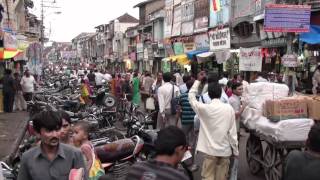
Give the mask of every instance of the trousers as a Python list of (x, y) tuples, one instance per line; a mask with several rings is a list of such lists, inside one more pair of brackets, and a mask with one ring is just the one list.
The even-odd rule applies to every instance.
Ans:
[(230, 163), (230, 157), (217, 157), (206, 155), (204, 160), (203, 162), (201, 176), (202, 176), (202, 180), (227, 180), (228, 176), (229, 167)]

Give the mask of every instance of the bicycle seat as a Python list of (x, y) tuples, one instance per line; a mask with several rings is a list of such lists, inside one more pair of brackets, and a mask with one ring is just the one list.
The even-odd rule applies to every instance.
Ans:
[(109, 163), (121, 160), (128, 157), (128, 156), (132, 155), (134, 150), (135, 146), (134, 142), (130, 139), (122, 139), (108, 144), (96, 147), (95, 148), (96, 153), (102, 163)]

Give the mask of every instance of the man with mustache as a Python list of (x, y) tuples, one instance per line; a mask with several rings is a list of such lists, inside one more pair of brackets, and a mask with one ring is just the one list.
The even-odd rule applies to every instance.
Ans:
[(37, 114), (33, 117), (33, 127), (36, 132), (38, 137), (41, 141), (40, 145), (37, 146), (24, 153), (21, 160), (21, 165), (18, 176), (18, 180), (68, 180), (69, 174), (71, 169), (76, 169), (85, 168), (83, 157), (80, 151), (68, 145), (59, 142), (60, 132), (62, 125), (62, 119), (58, 112), (50, 111), (44, 111)]

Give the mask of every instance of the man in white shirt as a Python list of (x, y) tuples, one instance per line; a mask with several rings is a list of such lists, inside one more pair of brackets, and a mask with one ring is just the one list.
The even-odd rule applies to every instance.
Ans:
[(230, 104), (233, 108), (235, 112), (236, 122), (238, 134), (239, 136), (240, 123), (240, 119), (241, 115), (244, 110), (246, 106), (245, 104), (242, 105), (241, 101), (241, 97), (243, 93), (244, 88), (243, 87), (242, 83), (236, 82), (232, 84), (232, 90), (233, 94), (232, 95), (229, 99), (229, 102)]
[(179, 68), (178, 70), (176, 70), (174, 75), (176, 79), (176, 84), (177, 86), (181, 86), (183, 83), (183, 79), (180, 73), (180, 72)]
[(230, 158), (232, 155), (236, 157), (239, 155), (236, 125), (235, 118), (235, 113), (232, 107), (228, 104), (222, 103), (220, 100), (222, 88), (216, 83), (210, 83), (208, 86), (208, 91), (209, 95), (212, 100), (211, 104), (204, 104), (198, 101), (196, 97), (198, 93), (198, 89), (201, 82), (206, 75), (203, 71), (198, 74), (198, 80), (194, 84), (189, 93), (189, 100), (192, 107), (201, 120), (200, 127), (199, 137), (197, 145), (197, 150), (205, 154), (205, 158), (203, 163), (201, 177), (202, 175), (202, 180), (226, 180), (229, 168)]
[(98, 88), (98, 89), (102, 87), (104, 78), (104, 75), (100, 72), (97, 70), (95, 70), (95, 78), (96, 88)]
[(184, 75), (183, 78), (183, 84), (179, 86), (180, 91), (181, 95), (182, 93), (186, 93), (188, 90), (187, 85), (186, 87), (186, 83), (192, 78), (190, 76)]
[(37, 86), (37, 84), (34, 78), (30, 73), (28, 69), (27, 71), (26, 69), (25, 74), (22, 78), (20, 82), (22, 88), (23, 94), (25, 101), (31, 101), (32, 99), (33, 94), (35, 89), (34, 88), (36, 84)]
[(177, 120), (176, 115), (171, 113), (171, 102), (172, 98), (177, 98), (180, 94), (179, 87), (176, 86), (171, 83), (172, 77), (171, 73), (168, 72), (163, 74), (163, 79), (165, 83), (161, 86), (159, 88), (157, 93), (159, 106), (159, 111), (157, 123), (157, 127), (158, 129), (162, 129), (170, 125), (177, 126)]
[(108, 82), (110, 82), (112, 80), (112, 76), (111, 75), (107, 70), (104, 75), (104, 79)]

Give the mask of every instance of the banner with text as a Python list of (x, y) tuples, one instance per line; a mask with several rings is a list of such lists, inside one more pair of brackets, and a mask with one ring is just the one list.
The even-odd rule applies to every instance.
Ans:
[(261, 71), (262, 67), (262, 58), (261, 49), (257, 47), (253, 47), (255, 48), (240, 48), (239, 66), (239, 70), (242, 71)]
[(310, 26), (311, 6), (305, 5), (298, 5), (276, 4), (266, 4), (265, 8), (264, 31), (269, 32), (309, 32)]
[(230, 32), (229, 28), (226, 28), (222, 29), (216, 29), (212, 31), (209, 32), (210, 50), (213, 51), (224, 49), (229, 49), (231, 47), (230, 40)]

